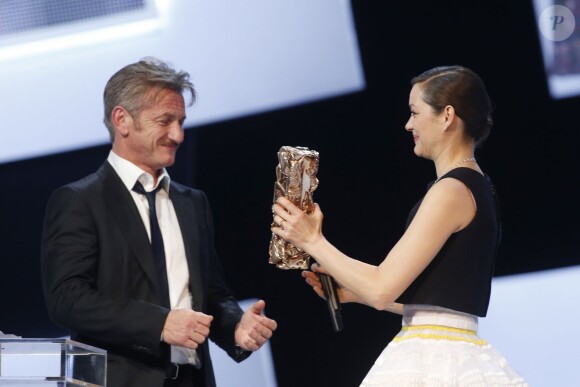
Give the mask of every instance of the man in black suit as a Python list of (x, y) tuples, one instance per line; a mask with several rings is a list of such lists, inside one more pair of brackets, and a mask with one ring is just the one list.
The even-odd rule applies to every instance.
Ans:
[(185, 119), (185, 93), (191, 94), (190, 106), (195, 100), (195, 91), (187, 73), (176, 71), (162, 61), (151, 58), (126, 66), (110, 78), (104, 91), (105, 123), (112, 139), (112, 149), (106, 162), (97, 172), (55, 191), (48, 202), (42, 244), (42, 275), (48, 311), (53, 322), (71, 330), (72, 339), (108, 350), (107, 386), (178, 386), (213, 387), (215, 383), (206, 337), (212, 339), (234, 359), (239, 362), (260, 348), (272, 335), (277, 323), (261, 314), (266, 304), (260, 300), (243, 313), (224, 281), (222, 269), (213, 244), (213, 226), (209, 205), (203, 193), (171, 181), (165, 167), (172, 165), (184, 135), (182, 125)]

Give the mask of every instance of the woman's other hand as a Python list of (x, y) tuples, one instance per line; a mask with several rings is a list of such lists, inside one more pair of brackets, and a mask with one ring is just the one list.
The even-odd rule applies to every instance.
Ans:
[[(320, 279), (319, 274), (324, 274), (329, 275), (327, 271), (323, 267), (316, 263), (315, 263), (310, 266), (312, 271), (304, 270), (301, 274), (307, 284), (310, 285), (317, 295), (322, 298), (326, 299), (322, 286)], [(360, 299), (353, 293), (347, 289), (337, 284), (337, 293), (339, 297), (339, 301), (342, 303), (356, 302), (360, 302)]]

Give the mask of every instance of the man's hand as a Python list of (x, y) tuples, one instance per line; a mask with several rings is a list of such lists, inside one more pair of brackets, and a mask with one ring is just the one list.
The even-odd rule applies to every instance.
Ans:
[(261, 300), (253, 304), (243, 315), (235, 332), (235, 341), (238, 346), (247, 351), (255, 351), (257, 350), (272, 337), (273, 331), (275, 331), (277, 327), (277, 322), (262, 315), (262, 313), (265, 307), (265, 301)]
[(210, 332), (210, 327), (213, 317), (196, 311), (183, 309), (175, 309), (169, 313), (164, 326), (162, 334), (163, 341), (171, 345), (195, 349), (206, 340)]

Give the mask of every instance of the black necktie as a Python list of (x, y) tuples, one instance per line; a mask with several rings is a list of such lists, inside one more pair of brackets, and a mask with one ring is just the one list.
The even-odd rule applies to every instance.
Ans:
[(164, 245), (162, 236), (156, 212), (156, 203), (155, 198), (157, 193), (162, 186), (160, 183), (157, 188), (150, 192), (146, 192), (144, 188), (140, 182), (137, 182), (133, 188), (134, 191), (145, 196), (148, 202), (149, 208), (150, 227), (151, 237), (151, 243), (155, 264), (159, 277), (161, 287), (162, 295), (168, 306), (170, 302), (169, 293)]

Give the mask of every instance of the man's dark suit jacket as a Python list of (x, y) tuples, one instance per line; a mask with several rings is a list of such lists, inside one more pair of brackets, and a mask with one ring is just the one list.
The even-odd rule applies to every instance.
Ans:
[[(160, 336), (170, 308), (159, 293), (158, 278), (147, 233), (132, 197), (110, 164), (106, 162), (97, 172), (55, 191), (48, 201), (42, 244), (42, 267), (43, 283), (49, 315), (55, 323), (71, 330), (71, 339), (108, 350), (108, 386), (163, 386), (166, 364), (169, 354), (169, 346), (161, 342)], [(168, 191), (176, 212), (183, 237), (190, 277), (189, 285), (193, 301), (193, 309), (214, 316), (209, 337), (238, 362), (249, 356), (234, 345), (234, 330), (242, 315), (242, 311), (224, 282), (222, 268), (214, 249), (212, 219), (206, 196), (200, 191), (172, 182)], [(205, 386), (214, 387), (215, 383), (207, 342), (197, 350), (201, 361)]]

